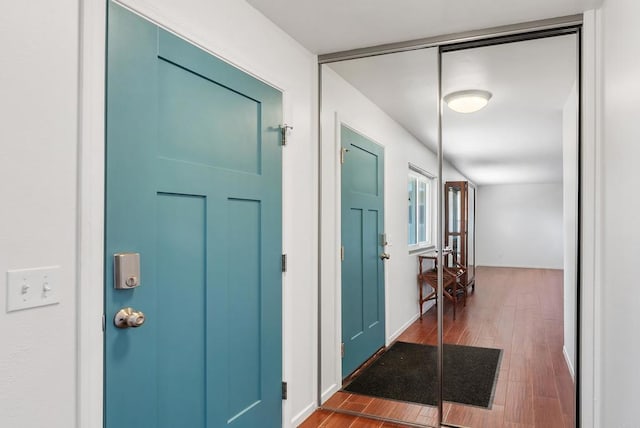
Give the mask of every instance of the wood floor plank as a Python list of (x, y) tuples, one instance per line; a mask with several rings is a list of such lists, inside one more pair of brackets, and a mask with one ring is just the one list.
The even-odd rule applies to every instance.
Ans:
[(340, 405), (339, 409), (347, 410), (353, 412), (364, 413), (365, 410), (370, 403), (361, 403), (357, 402), (345, 401)]
[[(466, 308), (458, 304), (456, 322), (452, 319), (452, 305), (447, 301), (444, 308), (443, 342), (474, 346), (495, 347), (503, 350), (492, 407), (487, 409), (450, 403), (443, 403), (445, 422), (476, 428), (534, 428), (575, 427), (575, 411), (574, 384), (562, 353), (563, 340), (562, 299), (562, 270), (478, 267), (475, 292), (469, 292)], [(360, 411), (366, 414), (399, 419), (428, 426), (435, 426), (437, 422), (437, 408), (339, 392), (329, 402), (337, 408)], [(356, 417), (342, 415), (334, 418), (335, 414), (319, 409), (300, 426), (304, 428), (331, 426), (374, 428), (398, 426)], [(433, 307), (401, 334), (399, 340), (409, 342), (435, 345), (437, 341), (437, 307)]]
[(564, 417), (561, 411), (559, 401), (556, 399), (552, 399), (544, 397), (534, 397), (533, 401), (534, 405), (534, 410), (535, 426), (550, 428), (565, 428)]
[(325, 407), (330, 408), (340, 408), (342, 404), (346, 401), (350, 394), (341, 391), (338, 391), (325, 403)]
[(510, 366), (509, 371), (509, 381), (516, 382), (523, 382), (527, 383), (531, 381), (531, 373), (528, 361), (524, 356), (520, 355), (511, 358)]
[(322, 426), (322, 423), (334, 413), (322, 409), (318, 409), (302, 423), (299, 427), (302, 428), (316, 428)]
[(349, 424), (349, 428), (377, 428), (381, 427), (382, 423), (381, 421), (378, 421), (361, 417), (356, 418), (350, 426)]
[(386, 400), (378, 398), (374, 398), (370, 404), (364, 410), (363, 414), (383, 417), (387, 417), (394, 409), (397, 406), (398, 402), (389, 400)]
[(498, 405), (494, 405), (491, 410), (486, 412), (482, 421), (481, 428), (502, 428), (504, 424), (504, 406)]
[(391, 408), (390, 412), (386, 415), (392, 419), (394, 419), (408, 422), (413, 423), (417, 420), (422, 406), (417, 404), (411, 403), (397, 403), (397, 405)]
[(505, 422), (516, 423), (527, 425), (534, 425), (535, 421), (534, 412), (532, 388), (531, 384), (528, 382), (521, 382), (509, 381), (507, 388), (507, 398), (505, 406), (505, 413), (504, 418)]
[(342, 428), (349, 427), (353, 423), (356, 418), (352, 416), (347, 415), (338, 413), (334, 413), (322, 423), (321, 427), (330, 428)]
[(447, 423), (467, 427), (482, 427), (484, 417), (487, 411), (483, 409), (461, 405), (460, 404), (452, 403), (450, 410), (448, 411), (446, 419)]
[(504, 406), (506, 403), (507, 390), (508, 382), (508, 375), (505, 371), (504, 373), (501, 372), (498, 377), (494, 394), (494, 402), (493, 400), (494, 405), (499, 405)]
[(570, 415), (574, 420), (575, 416), (575, 404), (574, 383), (570, 375), (567, 370), (567, 373), (555, 376), (555, 381), (560, 404), (563, 414)]

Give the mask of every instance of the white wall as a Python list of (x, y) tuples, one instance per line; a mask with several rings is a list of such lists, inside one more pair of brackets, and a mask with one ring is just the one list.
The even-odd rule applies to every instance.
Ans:
[[(79, 14), (78, 1), (63, 0), (56, 2), (8, 2), (0, 16), (0, 46), (4, 55), (0, 74), (0, 107), (3, 119), (1, 128), (0, 187), (3, 198), (0, 216), (0, 339), (3, 351), (0, 355), (0, 427), (27, 428), (45, 426), (53, 428), (101, 428), (101, 367), (88, 354), (100, 355), (99, 351), (87, 349), (86, 338), (99, 345), (102, 281), (99, 274), (77, 283), (76, 266), (82, 273), (87, 265), (101, 266), (102, 254), (99, 238), (85, 239), (100, 228), (102, 189), (99, 178), (82, 175), (77, 187), (77, 168), (89, 173), (91, 167), (76, 161), (89, 159), (99, 170), (103, 148), (100, 111), (104, 101), (100, 54), (104, 48), (104, 35), (99, 31), (104, 20), (104, 3), (83, 1), (83, 30), (92, 35), (84, 40), (82, 68), (85, 73), (94, 73), (92, 84), (82, 88), (83, 110), (81, 135), (99, 136), (82, 140), (78, 151), (78, 89)], [(316, 395), (316, 302), (317, 288), (316, 105), (316, 58), (245, 2), (232, 0), (143, 1), (128, 0), (124, 3), (283, 91), (285, 121), (295, 128), (283, 153), (283, 183), (284, 249), (289, 255), (289, 268), (283, 283), (284, 380), (289, 382), (289, 399), (284, 402), (284, 427), (295, 426), (314, 410)], [(5, 270), (56, 264), (62, 267), (60, 305), (5, 314)], [(82, 349), (79, 356), (81, 379), (76, 378), (76, 348)], [(77, 201), (87, 216), (77, 225)], [(82, 392), (82, 408), (77, 408), (76, 380)], [(83, 246), (82, 254), (76, 254), (76, 237)], [(76, 322), (82, 323), (77, 343)], [(76, 423), (76, 411), (82, 421)], [(95, 14), (87, 17), (87, 9)], [(94, 130), (86, 133), (85, 126)]]
[(564, 352), (572, 377), (575, 373), (576, 305), (577, 292), (576, 288), (577, 282), (577, 244), (578, 228), (577, 223), (578, 211), (578, 101), (576, 83), (574, 84), (563, 108), (563, 218), (564, 246), (563, 253), (564, 261), (563, 284), (564, 344)]
[[(78, 64), (78, 2), (74, 0), (48, 1), (37, 0), (32, 2), (5, 2), (0, 15), (0, 50), (2, 54), (0, 71), (0, 192), (2, 196), (0, 221), (0, 426), (22, 428), (45, 426), (67, 428), (75, 425), (76, 398), (75, 393), (76, 221), (76, 187)], [(61, 268), (58, 305), (6, 313), (6, 270), (28, 268), (58, 264)]]
[[(387, 250), (392, 257), (385, 262), (386, 343), (390, 343), (419, 316), (416, 276), (418, 269), (417, 257), (408, 253), (407, 206), (406, 196), (408, 167), (409, 162), (428, 172), (437, 174), (437, 159), (435, 155), (358, 91), (327, 66), (323, 66), (322, 79), (322, 112), (321, 117), (322, 139), (322, 206), (321, 210), (322, 300), (322, 390), (324, 400), (341, 386), (340, 329), (340, 262), (339, 258), (340, 236), (340, 183), (339, 150), (337, 131), (342, 122), (385, 148), (385, 231), (388, 235), (390, 244)], [(465, 180), (465, 178), (447, 164), (444, 173), (445, 180)], [(432, 117), (431, 124), (436, 127), (437, 117)], [(434, 67), (437, 53), (433, 50)]]
[(563, 191), (561, 182), (548, 184), (528, 184), (486, 185), (478, 187), (477, 203), (477, 265), (484, 266), (563, 269)]
[(637, 54), (637, 47), (640, 42), (640, 3), (636, 0), (605, 0), (602, 8), (603, 52), (601, 68), (603, 78), (602, 133), (603, 167), (602, 184), (602, 271), (601, 320), (602, 341), (599, 351), (602, 363), (600, 401), (601, 427), (624, 428), (638, 427), (640, 419), (640, 408), (637, 400), (640, 395), (640, 371), (636, 370), (640, 356), (640, 341), (636, 336), (640, 330), (640, 319), (638, 312), (640, 301), (637, 268), (640, 257), (640, 228), (637, 221), (640, 210), (640, 199), (637, 195), (637, 189), (640, 184), (640, 128), (638, 124), (638, 106), (640, 102), (640, 58)]

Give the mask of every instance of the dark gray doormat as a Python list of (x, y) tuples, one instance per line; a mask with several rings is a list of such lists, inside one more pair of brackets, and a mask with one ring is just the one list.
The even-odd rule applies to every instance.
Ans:
[[(396, 342), (368, 367), (363, 370), (344, 390), (365, 395), (430, 405), (436, 405), (437, 373), (436, 346), (402, 342)], [(444, 374), (443, 397), (445, 401), (454, 402), (487, 408), (491, 408), (501, 358), (502, 350), (498, 349), (444, 344)]]

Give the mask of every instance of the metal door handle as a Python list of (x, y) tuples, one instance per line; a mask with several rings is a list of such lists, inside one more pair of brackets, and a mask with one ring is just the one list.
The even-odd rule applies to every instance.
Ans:
[(385, 252), (384, 252), (380, 255), (380, 259), (383, 260), (388, 259), (386, 260), (390, 259), (390, 254)]
[(129, 307), (119, 310), (114, 317), (114, 325), (119, 328), (128, 328), (130, 327), (135, 328), (139, 327), (144, 324), (145, 320), (145, 316), (143, 312), (135, 310)]

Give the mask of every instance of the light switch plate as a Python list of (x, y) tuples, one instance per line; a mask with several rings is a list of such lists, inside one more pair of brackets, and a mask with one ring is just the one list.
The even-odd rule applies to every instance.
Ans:
[(59, 303), (58, 290), (60, 282), (59, 279), (60, 266), (50, 266), (30, 269), (11, 270), (7, 271), (7, 312), (9, 312), (41, 306), (45, 306)]

